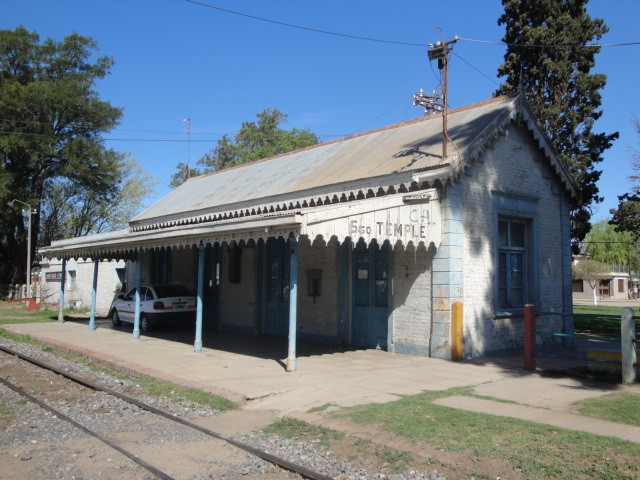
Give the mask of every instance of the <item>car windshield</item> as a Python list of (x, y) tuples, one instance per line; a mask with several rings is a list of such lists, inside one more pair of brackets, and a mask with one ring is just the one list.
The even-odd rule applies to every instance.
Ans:
[(169, 286), (153, 286), (158, 298), (178, 297), (185, 296), (193, 296), (192, 292), (187, 288), (183, 286), (179, 285), (173, 285)]

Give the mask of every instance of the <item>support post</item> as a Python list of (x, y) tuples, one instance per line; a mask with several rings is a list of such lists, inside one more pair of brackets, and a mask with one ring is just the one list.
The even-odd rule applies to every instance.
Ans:
[(528, 304), (524, 308), (524, 369), (528, 371), (536, 371), (535, 348), (535, 326), (536, 322), (534, 305)]
[(455, 361), (459, 361), (463, 360), (464, 353), (463, 346), (463, 303), (459, 301), (452, 302), (451, 329), (451, 359)]
[(633, 317), (633, 309), (629, 307), (624, 307), (621, 313), (621, 350), (622, 372), (622, 382), (625, 384), (633, 384), (636, 380), (636, 345), (635, 341), (636, 337), (636, 328), (635, 321)]
[(66, 271), (66, 259), (62, 260), (60, 289), (59, 300), (58, 322), (64, 322), (64, 313), (65, 293)]
[(30, 299), (32, 298), (31, 285), (31, 245), (32, 215), (33, 211), (30, 205), (29, 207), (28, 212), (28, 228), (27, 251), (27, 259), (26, 280), (27, 290), (26, 294), (26, 298)]
[(99, 258), (93, 258), (94, 265), (93, 278), (91, 298), (91, 305), (89, 325), (89, 330), (91, 331), (95, 330), (95, 316), (97, 297), (98, 272), (99, 268)]
[(143, 251), (139, 250), (137, 254), (137, 259), (135, 265), (135, 296), (134, 319), (133, 338), (137, 339), (140, 338), (140, 302), (142, 267), (142, 263)]
[(197, 297), (196, 320), (194, 351), (199, 353), (202, 349), (202, 322), (203, 300), (204, 269), (205, 261), (205, 245), (201, 242), (198, 246), (198, 264), (197, 287)]
[(296, 346), (297, 322), (297, 281), (298, 259), (298, 246), (296, 238), (290, 238), (289, 241), (291, 251), (290, 260), (290, 297), (289, 320), (288, 349), (288, 354), (286, 364), (286, 368), (287, 372), (293, 372), (297, 369)]

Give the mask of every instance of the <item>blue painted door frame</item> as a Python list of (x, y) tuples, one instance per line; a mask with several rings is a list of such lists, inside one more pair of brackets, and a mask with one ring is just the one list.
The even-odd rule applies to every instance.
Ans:
[(352, 272), (352, 302), (351, 345), (357, 347), (387, 349), (390, 295), (389, 290), (391, 283), (391, 246), (385, 242), (381, 249), (374, 240), (368, 246), (361, 240), (353, 249)]
[(287, 336), (289, 328), (290, 288), (290, 280), (291, 252), (286, 241), (281, 237), (279, 238), (269, 238), (266, 244), (266, 270), (265, 317), (263, 333), (278, 336)]
[(220, 253), (221, 251), (220, 244), (216, 243), (214, 245), (208, 244), (205, 248), (204, 284), (203, 303), (203, 329), (218, 329), (219, 325), (220, 307), (220, 284), (221, 258)]

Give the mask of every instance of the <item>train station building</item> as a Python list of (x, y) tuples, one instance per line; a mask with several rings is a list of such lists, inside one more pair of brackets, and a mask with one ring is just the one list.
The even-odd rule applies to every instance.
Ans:
[(464, 356), (479, 356), (517, 347), (522, 344), (522, 308), (529, 302), (545, 313), (539, 320), (549, 331), (567, 331), (565, 313), (571, 313), (572, 301), (569, 202), (576, 189), (565, 164), (550, 145), (522, 96), (501, 97), (448, 112), (448, 155), (443, 156), (442, 114), (429, 116), (190, 179), (132, 219), (125, 230), (58, 241), (40, 251), (51, 259), (128, 260), (126, 282), (130, 288), (147, 284), (184, 284), (198, 296), (197, 351), (198, 335), (216, 335), (217, 330), (289, 337), (289, 358), (299, 340), (442, 358), (451, 357), (451, 312), (454, 302), (462, 303)]

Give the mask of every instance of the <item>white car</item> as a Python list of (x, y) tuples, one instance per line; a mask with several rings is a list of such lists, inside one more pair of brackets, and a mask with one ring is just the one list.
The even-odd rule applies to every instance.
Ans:
[[(140, 287), (140, 330), (144, 332), (149, 331), (155, 323), (168, 321), (195, 322), (196, 314), (196, 297), (189, 289), (181, 285), (152, 285)], [(110, 314), (114, 326), (119, 326), (123, 322), (134, 323), (135, 307), (135, 287), (125, 295), (121, 295), (112, 303)]]

